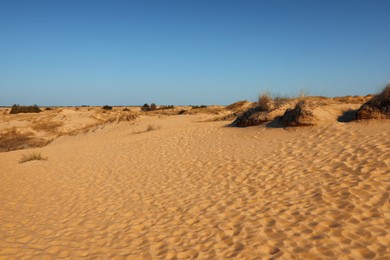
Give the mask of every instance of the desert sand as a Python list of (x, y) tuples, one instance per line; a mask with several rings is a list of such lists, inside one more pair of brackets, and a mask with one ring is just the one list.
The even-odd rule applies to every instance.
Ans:
[[(86, 131), (58, 137), (46, 146), (0, 153), (0, 258), (28, 258), (173, 259), (197, 258), (202, 259), (267, 259), (271, 258), (292, 259), (388, 259), (390, 255), (390, 121), (339, 122), (331, 116), (336, 109), (323, 116), (324, 121), (314, 126), (298, 128), (271, 128), (264, 124), (247, 128), (227, 127), (228, 121), (211, 122), (215, 115), (206, 114), (180, 115), (142, 115), (133, 120), (114, 120)], [(69, 132), (95, 123), (88, 109), (65, 108), (60, 111), (45, 111), (36, 115), (20, 115), (18, 120), (10, 121), (10, 115), (3, 114), (0, 128), (16, 127), (21, 130), (35, 120), (46, 117), (66, 122), (57, 126)], [(19, 163), (21, 156), (32, 152), (40, 153), (48, 159)]]

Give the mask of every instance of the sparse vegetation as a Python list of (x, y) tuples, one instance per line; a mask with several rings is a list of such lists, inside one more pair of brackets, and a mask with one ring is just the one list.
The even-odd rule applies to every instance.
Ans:
[(11, 108), (10, 113), (10, 114), (27, 113), (37, 113), (41, 112), (41, 110), (37, 105), (29, 106), (22, 106), (14, 104)]
[(36, 138), (32, 136), (32, 133), (23, 133), (19, 132), (14, 128), (13, 128), (3, 132), (0, 135), (0, 152), (4, 152), (23, 149), (37, 147), (42, 147), (46, 145), (51, 141), (40, 138)]
[(35, 152), (28, 154), (23, 154), (20, 160), (19, 159), (19, 163), (24, 163), (29, 161), (38, 160), (47, 160), (48, 158), (43, 156), (39, 153)]
[(31, 127), (33, 129), (37, 131), (55, 132), (57, 131), (59, 127), (63, 126), (64, 123), (63, 122), (53, 121), (37, 121), (39, 122), (35, 122)]

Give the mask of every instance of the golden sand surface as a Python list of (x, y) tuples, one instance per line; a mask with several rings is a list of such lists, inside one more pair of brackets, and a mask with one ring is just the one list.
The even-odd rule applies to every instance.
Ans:
[[(271, 258), (290, 259), (390, 259), (390, 121), (376, 121), (341, 123), (336, 121), (305, 128), (268, 128), (264, 125), (247, 128), (226, 127), (227, 122), (204, 122), (211, 116), (203, 115), (176, 115), (172, 116), (142, 116), (132, 123), (122, 122), (73, 136), (61, 136), (45, 147), (0, 153), (0, 258), (23, 259), (65, 258), (114, 259), (186, 259), (190, 258), (209, 259), (267, 259)], [(33, 151), (40, 153), (48, 159), (18, 163), (21, 156)], [(151, 125), (155, 126), (149, 131), (144, 131)]]

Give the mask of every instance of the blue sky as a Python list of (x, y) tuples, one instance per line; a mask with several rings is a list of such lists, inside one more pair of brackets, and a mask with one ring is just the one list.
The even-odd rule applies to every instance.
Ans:
[(160, 104), (228, 104), (242, 99), (255, 100), (260, 92), (267, 91), (277, 94), (293, 95), (304, 89), (312, 95), (338, 96), (343, 95), (363, 95), (376, 92), (390, 81), (390, 1), (284, 1), (278, 0), (258, 1), (206, 1), (196, 0), (169, 1), (131, 0), (127, 1), (69, 0), (34, 1), (0, 0), (0, 105), (24, 104), (53, 105), (136, 105), (153, 102)]

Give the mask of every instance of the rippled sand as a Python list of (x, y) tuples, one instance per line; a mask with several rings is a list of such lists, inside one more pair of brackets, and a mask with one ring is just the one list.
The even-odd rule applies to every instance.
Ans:
[[(192, 258), (215, 259), (307, 258), (333, 259), (343, 257), (358, 259), (375, 258), (388, 259), (390, 255), (390, 205), (389, 201), (390, 181), (390, 121), (380, 121), (341, 123), (337, 122), (306, 128), (285, 129), (260, 126), (242, 129), (225, 127), (228, 122), (203, 122), (207, 116), (142, 117), (134, 123), (113, 124), (86, 134), (60, 137), (44, 148), (0, 153), (0, 258), (41, 258), (45, 256), (56, 258), (180, 259)], [(38, 151), (49, 158), (45, 161), (32, 161), (20, 164), (18, 160), (29, 151)], [(156, 130), (141, 132), (150, 124), (158, 126)]]

